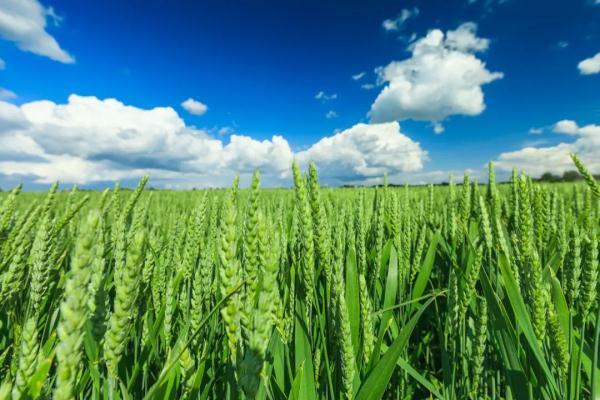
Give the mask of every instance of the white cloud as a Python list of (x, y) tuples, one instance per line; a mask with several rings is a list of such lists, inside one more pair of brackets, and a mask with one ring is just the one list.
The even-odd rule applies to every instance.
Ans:
[(583, 75), (588, 75), (600, 73), (600, 52), (592, 57), (582, 60), (578, 65), (579, 72)]
[[(77, 183), (86, 183), (138, 176), (145, 170), (156, 177), (191, 174), (200, 177), (207, 175), (217, 180), (223, 174), (232, 176), (233, 171), (250, 173), (254, 168), (263, 168), (275, 175), (285, 172), (280, 158), (269, 155), (273, 148), (290, 162), (292, 158), (287, 141), (283, 147), (277, 136), (269, 140), (259, 141), (242, 136), (233, 135), (227, 144), (213, 138), (205, 132), (186, 125), (173, 108), (167, 107), (144, 109), (126, 105), (114, 99), (101, 100), (95, 97), (85, 97), (70, 95), (67, 104), (57, 104), (46, 100), (27, 103), (19, 107), (0, 101), (0, 135), (5, 141), (4, 150), (9, 154), (19, 149), (15, 157), (3, 156), (0, 165), (0, 173), (6, 174), (33, 175), (35, 181), (45, 183), (52, 181), (63, 175), (62, 180)], [(64, 174), (63, 167), (78, 165), (77, 174)], [(19, 145), (25, 140), (36, 145), (30, 147)], [(26, 153), (27, 148), (35, 149)]]
[(352, 79), (355, 80), (359, 80), (363, 78), (366, 74), (365, 72), (360, 72), (360, 73), (353, 75), (352, 74)]
[(185, 110), (194, 115), (202, 115), (206, 113), (208, 109), (207, 105), (199, 101), (195, 100), (191, 98), (188, 98), (188, 99), (182, 102), (181, 105)]
[(471, 22), (467, 22), (459, 26), (456, 30), (447, 32), (444, 45), (449, 49), (451, 49), (466, 53), (471, 52), (479, 52), (487, 50), (489, 46), (489, 39), (476, 37), (477, 29), (477, 25)]
[(564, 49), (568, 47), (569, 46), (569, 42), (567, 41), (560, 41), (558, 42), (557, 43), (557, 47), (560, 49)]
[(0, 3), (0, 36), (7, 40), (15, 42), (20, 49), (53, 59), (53, 60), (65, 63), (72, 63), (76, 60), (69, 53), (62, 49), (54, 37), (53, 37), (46, 31), (47, 19), (53, 20), (56, 26), (60, 21), (51, 7), (46, 8), (36, 0), (2, 0)]
[(230, 143), (223, 148), (222, 161), (227, 169), (234, 171), (241, 171), (250, 172), (257, 168), (265, 169), (266, 174), (276, 174), (280, 176), (285, 176), (290, 168), (292, 156), (292, 152), (286, 139), (278, 135), (273, 136), (271, 140), (267, 140), (259, 141), (248, 136), (232, 135), (230, 139)]
[(402, 133), (397, 122), (381, 124), (358, 124), (333, 136), (324, 138), (306, 150), (296, 154), (296, 158), (301, 166), (307, 165), (310, 160), (314, 160), (320, 171), (320, 175), (334, 183), (347, 182), (361, 182), (368, 178), (380, 177), (387, 173), (391, 175), (397, 173), (418, 171), (422, 169), (424, 162), (427, 158), (427, 152), (423, 150), (419, 144)]
[(1, 58), (0, 59), (0, 70), (4, 70), (6, 66), (6, 65), (5, 61)]
[(452, 115), (465, 115), (474, 116), (480, 114), (485, 108), (482, 85), (492, 82), (503, 77), (502, 73), (489, 71), (483, 62), (473, 53), (486, 50), (490, 41), (476, 36), (476, 24), (466, 22), (453, 31), (449, 31), (445, 34), (436, 28), (408, 47), (412, 54), (408, 59), (393, 62), (386, 66), (377, 69), (379, 84), (387, 84), (373, 103), (369, 114), (371, 121), (376, 122), (410, 119), (428, 121), (438, 123)]
[[(60, 104), (45, 100), (31, 102), (18, 106), (0, 100), (0, 177), (45, 184), (58, 180), (68, 183), (87, 184), (117, 180), (135, 179), (144, 174), (150, 174), (154, 186), (185, 187), (223, 186), (230, 183), (236, 173), (247, 177), (257, 168), (261, 170), (266, 185), (290, 185), (290, 168), (294, 154), (285, 138), (277, 135), (261, 140), (233, 133), (227, 142), (211, 136), (205, 131), (187, 125), (172, 107), (144, 109), (124, 104), (116, 99), (103, 99), (71, 95), (66, 103)], [(294, 156), (305, 166), (312, 157), (322, 167), (324, 182), (359, 181), (387, 171), (416, 171), (422, 168), (427, 153), (418, 144), (402, 133), (397, 122), (387, 124), (373, 125), (360, 124), (320, 141)]]
[(445, 129), (441, 123), (435, 122), (433, 125), (434, 133), (439, 134), (443, 133)]
[(419, 15), (419, 9), (415, 7), (416, 8), (410, 9), (403, 9), (399, 15), (395, 18), (391, 19), (387, 19), (382, 22), (383, 28), (387, 31), (396, 31), (400, 30), (406, 21)]
[(332, 100), (337, 99), (337, 94), (335, 93), (329, 95), (327, 94), (323, 91), (319, 91), (315, 96), (315, 99), (320, 100), (323, 102), (329, 101)]
[(334, 110), (330, 110), (326, 113), (325, 117), (328, 119), (331, 119), (339, 117), (338, 116), (338, 115)]
[(361, 84), (361, 88), (365, 90), (371, 90), (375, 88), (375, 85), (370, 83), (366, 83), (362, 85)]
[(0, 99), (11, 99), (16, 97), (16, 94), (12, 91), (2, 87), (0, 87)]
[(528, 132), (529, 134), (538, 135), (543, 133), (544, 129), (543, 128), (539, 128), (533, 127), (531, 128), (530, 128)]
[(560, 133), (573, 135), (578, 133), (579, 129), (579, 128), (576, 122), (572, 120), (561, 120), (554, 125), (553, 130), (556, 133)]
[(554, 133), (570, 135), (576, 139), (572, 142), (562, 142), (556, 145), (543, 147), (529, 146), (519, 150), (500, 154), (495, 164), (500, 170), (509, 170), (514, 167), (525, 170), (529, 174), (538, 176), (545, 172), (560, 173), (575, 169), (570, 157), (570, 153), (578, 154), (587, 167), (594, 172), (600, 172), (600, 129), (600, 125), (591, 124), (584, 126), (580, 126), (572, 120), (563, 120), (556, 123), (553, 128)]
[(20, 108), (8, 102), (0, 101), (0, 135), (5, 131), (14, 129), (19, 128), (26, 127), (28, 123)]

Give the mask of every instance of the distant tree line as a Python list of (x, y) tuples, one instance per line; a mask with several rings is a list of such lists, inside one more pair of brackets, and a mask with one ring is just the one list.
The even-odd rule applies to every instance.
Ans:
[[(583, 176), (576, 170), (569, 171), (565, 171), (562, 175), (556, 175), (550, 172), (545, 172), (536, 180), (540, 182), (573, 182), (583, 180)], [(382, 186), (381, 184), (369, 185), (365, 186), (361, 185), (344, 184), (339, 187), (344, 188), (369, 187)], [(445, 181), (432, 184), (435, 186), (448, 186), (450, 182)], [(388, 183), (388, 187), (404, 187), (405, 183), (398, 184)], [(78, 188), (76, 189), (83, 192), (95, 191), (95, 189)], [(132, 189), (127, 187), (121, 187), (120, 190), (125, 191), (132, 191)], [(161, 190), (153, 187), (147, 187), (146, 190), (151, 191)], [(600, 180), (600, 174), (595, 174), (594, 177), (596, 180)], [(63, 191), (70, 191), (72, 188), (64, 188)], [(508, 181), (504, 182), (496, 182), (499, 184), (508, 183)], [(4, 192), (4, 189), (0, 187), (0, 192)], [(199, 189), (195, 188), (191, 188), (194, 191)], [(457, 186), (461, 184), (461, 182), (457, 182)], [(480, 183), (480, 185), (485, 185), (484, 183)], [(412, 187), (416, 185), (408, 185)], [(207, 188), (211, 190), (215, 188)], [(415, 186), (421, 186), (420, 184)]]
[[(570, 171), (565, 171), (562, 175), (556, 175), (550, 172), (546, 172), (541, 175), (538, 181), (543, 182), (572, 182), (576, 181), (583, 180), (583, 176), (577, 171), (574, 170)], [(600, 179), (600, 174), (594, 175), (595, 179)]]

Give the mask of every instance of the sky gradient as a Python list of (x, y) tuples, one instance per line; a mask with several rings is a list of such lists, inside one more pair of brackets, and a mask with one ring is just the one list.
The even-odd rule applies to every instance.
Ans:
[(228, 185), (235, 174), (242, 174), (242, 183), (256, 167), (260, 169), (268, 186), (289, 185), (291, 159), (303, 165), (314, 159), (326, 184), (375, 183), (387, 172), (392, 182), (438, 182), (467, 170), (478, 179), (485, 180), (484, 164), (495, 160), (501, 177), (516, 166), (534, 175), (571, 169), (568, 152), (576, 151), (593, 171), (600, 172), (600, 0), (504, 1), (496, 0), (339, 2), (335, 1), (141, 1), (5, 0), (0, 5), (0, 186), (4, 188), (21, 181), (29, 188), (45, 187), (54, 180), (86, 187), (103, 187), (118, 179), (129, 185), (148, 172), (155, 186), (180, 188)]

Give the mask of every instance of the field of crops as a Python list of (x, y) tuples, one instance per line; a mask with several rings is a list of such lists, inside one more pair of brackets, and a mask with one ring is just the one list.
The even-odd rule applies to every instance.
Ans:
[(600, 190), (576, 158), (574, 160), (588, 183), (542, 185), (514, 172), (509, 184), (496, 185), (491, 164), (488, 185), (478, 185), (465, 176), (462, 183), (441, 187), (320, 188), (316, 169), (312, 164), (306, 176), (294, 166), (294, 189), (261, 189), (257, 172), (249, 189), (239, 189), (237, 179), (230, 189), (180, 192), (144, 190), (146, 179), (133, 191), (116, 188), (100, 193), (57, 190), (56, 184), (47, 194), (14, 191), (3, 194), (0, 213), (0, 399), (50, 398), (61, 399), (432, 399), (584, 399), (600, 397), (600, 380), (597, 349), (600, 324), (598, 301), (598, 234), (600, 226)]

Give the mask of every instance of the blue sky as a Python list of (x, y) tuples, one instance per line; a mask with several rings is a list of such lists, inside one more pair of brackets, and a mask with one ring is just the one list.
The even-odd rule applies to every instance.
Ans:
[[(400, 181), (419, 182), (444, 180), (449, 173), (458, 174), (467, 169), (483, 179), (482, 165), (495, 159), (502, 172), (515, 166), (535, 173), (568, 170), (568, 151), (577, 151), (594, 168), (600, 168), (593, 159), (600, 158), (600, 89), (600, 42), (600, 5), (598, 0), (530, 1), (505, 0), (409, 1), (138, 1), (8, 0), (0, 5), (0, 102), (0, 137), (6, 150), (0, 151), (0, 187), (22, 180), (31, 185), (46, 185), (53, 180), (100, 187), (115, 179), (135, 181), (137, 175), (150, 171), (158, 185), (178, 187), (222, 185), (236, 173), (246, 175), (257, 166), (274, 186), (290, 181), (284, 166), (293, 157), (302, 162), (315, 159), (329, 183), (375, 182), (383, 171)], [(106, 98), (120, 102), (111, 116), (126, 115), (122, 124), (105, 125)], [(136, 117), (152, 122), (150, 140), (143, 131), (131, 133)], [(145, 118), (143, 113), (158, 107), (170, 108), (163, 117)], [(181, 105), (191, 97), (199, 107), (194, 115)], [(87, 105), (85, 114), (70, 95), (75, 95)], [(22, 21), (32, 22), (37, 28), (23, 32)], [(180, 148), (193, 149), (196, 154), (174, 155)], [(128, 152), (131, 142), (148, 144)], [(119, 142), (127, 133), (136, 137), (129, 141)], [(274, 143), (274, 134), (287, 143)], [(104, 134), (115, 129), (117, 137)], [(232, 134), (238, 146), (230, 146)]]

